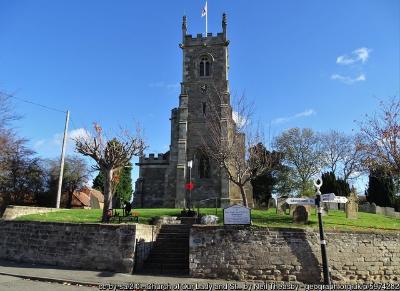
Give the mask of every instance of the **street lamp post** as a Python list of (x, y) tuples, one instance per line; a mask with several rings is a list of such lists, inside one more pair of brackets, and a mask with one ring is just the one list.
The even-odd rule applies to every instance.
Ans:
[[(189, 185), (192, 185), (191, 172), (193, 164), (193, 162), (191, 159), (189, 162), (188, 160), (189, 176)], [(189, 186), (189, 211), (192, 207), (192, 199), (191, 194), (192, 186)]]

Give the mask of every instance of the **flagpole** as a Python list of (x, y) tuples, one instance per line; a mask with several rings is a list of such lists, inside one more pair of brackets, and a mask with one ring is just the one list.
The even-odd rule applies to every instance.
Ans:
[(207, 38), (208, 30), (208, 4), (206, 0), (206, 16), (205, 14), (206, 18), (206, 36)]

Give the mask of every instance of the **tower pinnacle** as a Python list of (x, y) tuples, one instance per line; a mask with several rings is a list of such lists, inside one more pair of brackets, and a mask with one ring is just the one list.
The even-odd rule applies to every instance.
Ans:
[(184, 41), (186, 33), (187, 33), (187, 19), (186, 15), (183, 16), (182, 25), (182, 33), (183, 41)]
[(222, 25), (223, 33), (226, 39), (226, 35), (227, 21), (227, 17), (226, 13), (223, 13), (222, 20)]

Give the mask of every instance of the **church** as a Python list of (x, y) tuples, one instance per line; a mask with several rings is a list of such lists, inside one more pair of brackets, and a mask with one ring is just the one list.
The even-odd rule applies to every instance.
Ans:
[[(179, 107), (171, 110), (171, 136), (170, 149), (166, 153), (150, 154), (139, 158), (139, 177), (136, 182), (134, 198), (134, 207), (141, 208), (181, 208), (214, 206), (216, 201), (219, 208), (238, 203), (242, 204), (240, 190), (234, 183), (230, 181), (224, 169), (203, 150), (205, 145), (212, 142), (209, 129), (207, 125), (215, 111), (218, 116), (218, 125), (221, 139), (229, 139), (236, 125), (232, 117), (228, 76), (229, 62), (226, 13), (222, 15), (222, 31), (216, 35), (209, 33), (205, 36), (199, 34), (195, 37), (187, 33), (187, 17), (183, 16), (182, 27), (182, 42), (179, 46), (182, 50), (182, 74), (181, 91), (179, 97)], [(249, 207), (253, 206), (253, 200), (251, 188), (246, 190)], [(190, 182), (194, 186), (189, 191), (186, 186)]]

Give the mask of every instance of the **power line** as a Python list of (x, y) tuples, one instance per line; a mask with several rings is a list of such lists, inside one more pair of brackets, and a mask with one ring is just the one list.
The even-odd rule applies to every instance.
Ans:
[(50, 110), (63, 113), (65, 114), (67, 111), (62, 110), (51, 107), (44, 105), (31, 101), (24, 99), (8, 94), (7, 95), (8, 97), (16, 99), (23, 102), (27, 103), (44, 108)]

